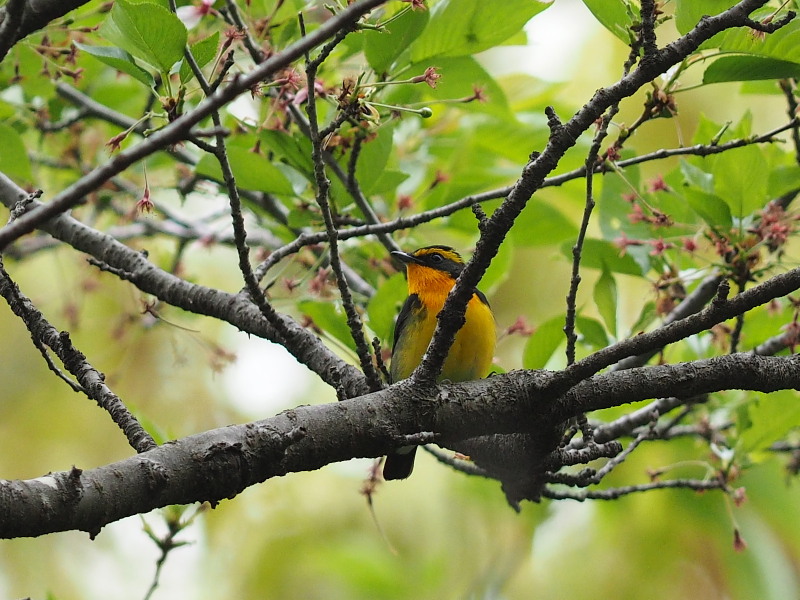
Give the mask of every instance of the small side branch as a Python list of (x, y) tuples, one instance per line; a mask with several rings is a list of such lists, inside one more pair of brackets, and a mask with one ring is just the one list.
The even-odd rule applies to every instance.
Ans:
[[(104, 382), (104, 375), (95, 369), (78, 349), (74, 347), (67, 332), (58, 332), (35, 306), (20, 290), (7, 273), (0, 257), (0, 293), (15, 314), (21, 318), (31, 334), (35, 345), (45, 354), (44, 346), (51, 348), (67, 369), (79, 382), (79, 389), (106, 411), (125, 434), (131, 446), (138, 452), (144, 452), (156, 448), (156, 443), (127, 408), (118, 396), (113, 393)], [(48, 364), (53, 368), (52, 362), (48, 360)], [(70, 384), (74, 390), (76, 385)]]
[[(324, 219), (330, 251), (330, 263), (334, 273), (346, 315), (349, 329), (356, 348), (362, 370), (372, 392), (382, 388), (382, 383), (373, 364), (370, 348), (365, 339), (362, 323), (354, 304), (347, 281), (342, 270), (337, 233), (329, 200), (330, 182), (326, 174), (323, 156), (323, 140), (319, 127), (314, 90), (317, 71), (319, 66), (335, 47), (339, 43), (347, 36), (351, 29), (343, 29), (322, 49), (317, 57), (312, 61), (306, 53), (306, 76), (309, 95), (306, 107), (312, 146), (312, 159), (317, 190), (316, 199)], [(305, 34), (304, 22), (301, 14), (300, 19), (301, 32)]]
[(561, 500), (570, 499), (582, 502), (586, 500), (615, 500), (623, 496), (635, 493), (663, 489), (688, 489), (700, 492), (710, 490), (724, 490), (728, 488), (724, 482), (717, 480), (675, 479), (621, 487), (604, 490), (593, 490), (571, 491), (545, 487), (542, 491), (542, 497), (555, 500)]

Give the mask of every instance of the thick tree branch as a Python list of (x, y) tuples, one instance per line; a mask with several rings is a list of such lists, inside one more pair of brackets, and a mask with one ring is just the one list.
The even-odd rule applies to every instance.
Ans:
[(433, 387), (424, 395), (407, 380), (381, 391), (342, 402), (299, 407), (261, 421), (209, 431), (166, 444), (151, 451), (97, 469), (56, 473), (25, 481), (0, 481), (0, 538), (35, 536), (57, 531), (77, 529), (95, 534), (107, 523), (162, 506), (203, 501), (217, 502), (234, 496), (247, 487), (290, 472), (318, 469), (330, 463), (357, 457), (375, 457), (407, 442), (409, 433), (432, 432), (417, 438), (421, 441), (433, 438), (446, 445), (479, 435), (537, 430), (580, 413), (655, 397), (706, 393), (727, 389), (747, 389), (765, 392), (800, 388), (800, 357), (761, 357), (751, 354), (735, 354), (691, 363), (646, 367), (600, 375), (580, 383), (559, 399), (545, 395), (554, 373), (539, 371), (520, 371), (471, 382)]

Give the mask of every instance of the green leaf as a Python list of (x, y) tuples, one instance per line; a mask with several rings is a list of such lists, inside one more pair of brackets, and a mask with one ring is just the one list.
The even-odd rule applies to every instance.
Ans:
[(655, 303), (652, 301), (648, 301), (642, 308), (639, 315), (630, 330), (632, 335), (636, 335), (641, 332), (643, 332), (652, 321), (656, 318), (657, 314)]
[(614, 277), (609, 271), (604, 269), (600, 277), (595, 284), (593, 292), (593, 298), (599, 312), (605, 324), (607, 329), (612, 335), (616, 335), (617, 327), (617, 313), (618, 299), (616, 283)]
[(714, 157), (712, 164), (715, 184), (715, 193), (729, 205), (732, 215), (740, 218), (746, 216), (763, 207), (766, 202), (768, 164), (761, 150), (755, 146), (749, 146), (731, 150)]
[(597, 20), (608, 30), (625, 44), (629, 44), (633, 35), (631, 29), (634, 21), (632, 9), (626, 0), (583, 0), (584, 3)]
[(677, 0), (677, 4), (675, 10), (675, 24), (680, 34), (684, 35), (697, 26), (701, 18), (706, 15), (714, 16), (729, 9), (734, 3), (730, 0)]
[[(602, 185), (600, 199), (598, 203), (599, 221), (603, 238), (611, 240), (618, 237), (624, 232), (630, 237), (649, 237), (649, 230), (646, 223), (634, 223), (628, 218), (632, 210), (631, 196), (636, 194), (636, 190), (642, 189), (640, 169), (638, 165), (633, 165), (621, 171), (615, 171), (604, 174), (600, 180)], [(628, 151), (623, 152), (623, 158), (628, 158)]]
[(728, 229), (732, 226), (732, 219), (730, 207), (723, 199), (716, 195), (693, 189), (686, 189), (684, 193), (687, 201), (690, 206), (710, 227)]
[(478, 288), (487, 293), (495, 289), (508, 278), (512, 266), (513, 258), (513, 246), (508, 240), (500, 246), (497, 254), (492, 260), (491, 264), (482, 278)]
[[(620, 249), (610, 242), (591, 238), (587, 238), (584, 242), (583, 250), (581, 256), (581, 265), (585, 267), (611, 271), (617, 273), (639, 276), (643, 275), (643, 269), (629, 253), (622, 255)], [(567, 242), (561, 246), (562, 253), (572, 261), (572, 249), (574, 242)]]
[(582, 338), (580, 342), (595, 349), (606, 348), (609, 344), (609, 339), (601, 323), (595, 319), (582, 316), (576, 316), (576, 327)]
[(182, 59), (187, 40), (187, 30), (176, 15), (159, 5), (152, 2), (133, 3), (126, 0), (117, 0), (108, 16), (101, 26), (99, 32), (105, 38), (136, 57), (155, 67), (162, 73), (168, 73), (176, 62)]
[(774, 442), (782, 438), (791, 430), (800, 426), (800, 403), (796, 392), (792, 390), (786, 390), (767, 394), (758, 394), (756, 400), (748, 405), (749, 428), (746, 425), (740, 437), (741, 446), (747, 451), (765, 450)]
[[(256, 154), (245, 148), (230, 146), (228, 150), (228, 156), (234, 176), (238, 187), (258, 191), (283, 195), (293, 195), (294, 191), (291, 184), (287, 178), (277, 167), (266, 160), (263, 156)], [(223, 181), (222, 171), (216, 158), (209, 154), (205, 154), (198, 163), (195, 170), (197, 174), (221, 182)]]
[(31, 182), (33, 178), (30, 163), (24, 143), (21, 137), (17, 131), (8, 125), (0, 122), (0, 140), (2, 140), (3, 147), (0, 153), (0, 171), (16, 181)]
[(407, 293), (407, 285), (405, 276), (400, 272), (381, 283), (367, 305), (368, 326), (386, 344), (391, 345), (395, 320)]
[[(800, 23), (798, 19), (794, 20), (762, 38), (754, 37), (749, 28), (735, 28), (724, 33), (719, 47), (722, 51), (739, 53), (773, 58), (782, 61), (800, 63)], [(771, 10), (761, 10), (750, 16), (757, 20), (771, 14)]]
[(311, 179), (313, 178), (313, 163), (311, 159), (311, 143), (305, 137), (297, 136), (292, 136), (285, 132), (274, 130), (262, 130), (259, 135), (263, 148), (278, 155), (288, 164)]
[(512, 228), (511, 232), (515, 245), (524, 246), (539, 246), (560, 244), (567, 240), (575, 240), (579, 231), (572, 221), (556, 208), (541, 199), (533, 198), (528, 202)]
[(351, 350), (355, 350), (355, 346), (346, 320), (346, 316), (343, 309), (339, 303), (320, 301), (305, 300), (298, 303), (298, 308), (302, 314), (311, 318), (316, 326)]
[[(512, 121), (517, 122), (511, 111), (503, 89), (485, 69), (473, 57), (456, 57), (452, 58), (440, 58), (436, 61), (442, 77), (437, 83), (437, 89), (432, 89), (424, 84), (415, 85), (417, 92), (421, 92), (423, 100), (429, 98), (435, 100), (446, 101), (473, 96), (476, 88), (480, 88), (486, 100), (482, 102), (475, 101), (458, 105), (460, 110), (468, 112), (488, 113)], [(420, 74), (424, 72), (424, 65), (417, 65), (412, 67), (410, 72)]]
[(526, 369), (540, 369), (544, 368), (554, 353), (558, 348), (566, 339), (563, 329), (564, 325), (564, 320), (563, 316), (557, 316), (539, 325), (531, 336), (526, 344), (523, 355), (523, 367)]
[(706, 70), (703, 75), (703, 84), (736, 81), (771, 80), (771, 79), (794, 78), (800, 76), (800, 64), (793, 62), (758, 56), (739, 55), (735, 56), (724, 56), (713, 62)]
[(362, 145), (356, 168), (356, 177), (364, 194), (372, 194), (372, 189), (385, 169), (393, 148), (393, 126), (385, 126), (380, 128), (377, 136)]
[(152, 74), (144, 69), (136, 63), (135, 59), (127, 52), (119, 48), (115, 47), (88, 46), (77, 42), (73, 42), (76, 47), (82, 51), (96, 58), (103, 63), (117, 70), (127, 74), (149, 87), (154, 87), (155, 83)]
[[(190, 50), (199, 68), (201, 69), (215, 58), (219, 44), (219, 32), (217, 31), (211, 35), (191, 45)], [(189, 81), (193, 76), (191, 68), (184, 58), (181, 64), (180, 73), (180, 79), (183, 84)]]
[(544, 3), (537, 0), (505, 0), (501, 2), (488, 2), (484, 0), (442, 0), (433, 7), (428, 25), (412, 46), (411, 57), (413, 62), (420, 62), (436, 56), (460, 56), (474, 54), (500, 44), (519, 31), (535, 15), (549, 7), (551, 3)]
[[(429, 11), (419, 11), (409, 10), (386, 26), (384, 31), (365, 30), (363, 34), (365, 38), (364, 52), (369, 64), (376, 73), (381, 74), (387, 72), (396, 59), (403, 54), (424, 29), (429, 19)], [(397, 8), (402, 11), (402, 6)]]
[(409, 174), (398, 170), (386, 169), (380, 173), (380, 175), (370, 188), (370, 193), (374, 195), (379, 194), (396, 191), (399, 186), (406, 180), (409, 178)]
[(800, 171), (795, 164), (788, 166), (781, 166), (771, 169), (769, 174), (768, 193), (770, 197), (777, 197), (795, 190), (800, 189)]
[(681, 160), (680, 170), (684, 177), (686, 183), (706, 193), (712, 193), (714, 188), (713, 175), (689, 162), (685, 160)]

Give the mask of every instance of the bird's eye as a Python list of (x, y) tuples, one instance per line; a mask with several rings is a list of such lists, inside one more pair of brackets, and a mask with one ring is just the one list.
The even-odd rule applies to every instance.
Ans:
[(444, 260), (442, 255), (437, 253), (433, 253), (430, 255), (430, 259), (431, 263), (436, 264), (440, 263)]

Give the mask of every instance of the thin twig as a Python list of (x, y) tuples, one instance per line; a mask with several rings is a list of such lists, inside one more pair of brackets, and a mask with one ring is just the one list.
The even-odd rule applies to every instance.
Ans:
[(668, 480), (601, 490), (592, 490), (572, 491), (558, 490), (551, 487), (545, 487), (542, 491), (542, 497), (555, 500), (569, 499), (579, 501), (592, 500), (615, 500), (623, 496), (634, 493), (668, 489), (689, 489), (697, 491), (702, 491), (718, 489), (726, 490), (727, 486), (724, 482), (717, 480), (675, 479), (677, 480)]
[[(306, 108), (310, 129), (312, 148), (312, 159), (317, 190), (316, 199), (324, 220), (330, 252), (330, 262), (341, 297), (352, 339), (355, 344), (361, 367), (371, 390), (378, 390), (384, 387), (374, 366), (370, 349), (364, 334), (363, 325), (356, 309), (345, 277), (342, 272), (336, 228), (334, 224), (329, 199), (330, 182), (325, 171), (325, 165), (322, 157), (323, 151), (316, 107), (316, 100), (314, 91), (317, 69), (322, 62), (346, 36), (349, 29), (340, 32), (322, 49), (317, 57), (312, 61), (306, 53), (306, 74), (309, 93)], [(300, 18), (301, 34), (305, 34), (304, 22), (301, 13)]]
[(104, 375), (95, 369), (78, 349), (74, 347), (67, 332), (58, 332), (46, 319), (29, 298), (24, 295), (6, 271), (0, 256), (0, 293), (9, 305), (13, 312), (23, 320), (38, 348), (45, 354), (41, 345), (49, 346), (79, 383), (79, 389), (106, 411), (124, 433), (130, 445), (138, 452), (145, 452), (156, 447), (155, 441), (130, 412), (119, 397), (110, 390), (104, 381)]

